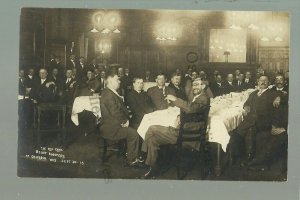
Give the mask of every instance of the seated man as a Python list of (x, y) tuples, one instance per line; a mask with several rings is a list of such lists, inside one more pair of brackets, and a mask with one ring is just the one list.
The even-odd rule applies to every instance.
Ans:
[(153, 108), (152, 108), (150, 99), (146, 92), (143, 91), (143, 79), (139, 78), (134, 78), (133, 81), (133, 90), (130, 91), (127, 96), (127, 103), (131, 110), (133, 114), (133, 116), (130, 121), (130, 125), (134, 128), (137, 129), (142, 120), (144, 115), (148, 113), (153, 112)]
[(40, 68), (39, 75), (40, 79), (35, 83), (34, 83), (33, 87), (30, 91), (29, 96), (33, 99), (39, 103), (42, 102), (54, 102), (56, 97), (56, 87), (54, 82), (47, 78), (47, 76), (48, 74), (46, 69), (42, 68), (41, 70)]
[(262, 132), (257, 136), (256, 141), (256, 155), (254, 159), (248, 164), (250, 170), (264, 170), (269, 167), (273, 160), (277, 159), (284, 156), (282, 171), (286, 173), (287, 149), (288, 137), (287, 133), (288, 121), (288, 89), (284, 87), (284, 79), (283, 75), (278, 74), (280, 75), (276, 75), (275, 82), (275, 86), (270, 90), (274, 90), (281, 98), (280, 105), (276, 108), (273, 109), (272, 116), (272, 131), (266, 131)]
[(237, 91), (236, 90), (236, 88), (234, 84), (234, 78), (233, 74), (228, 74), (225, 82), (224, 83), (223, 94), (227, 94), (233, 92)]
[(253, 159), (254, 151), (254, 143), (256, 135), (262, 131), (266, 131), (271, 130), (272, 126), (272, 115), (274, 107), (278, 107), (280, 104), (280, 97), (277, 93), (272, 90), (268, 89), (269, 81), (267, 76), (260, 76), (258, 83), (258, 87), (259, 89), (251, 93), (248, 98), (244, 105), (244, 109), (246, 110), (247, 114), (242, 123), (238, 126), (237, 130), (238, 134), (245, 138), (245, 149), (247, 156), (247, 160), (250, 161)]
[(222, 80), (222, 77), (219, 73), (218, 76), (217, 74), (214, 82), (212, 82), (211, 87), (214, 97), (223, 95), (223, 92), (224, 84)]
[(245, 89), (244, 78), (244, 74), (240, 73), (237, 79), (233, 81), (233, 85), (234, 84), (236, 88), (235, 89), (236, 92), (241, 92)]
[[(161, 145), (166, 144), (174, 144), (177, 142), (177, 138), (179, 133), (179, 129), (177, 128), (158, 126), (154, 125), (149, 127), (148, 131), (146, 132), (145, 139), (142, 145), (142, 151), (147, 153), (147, 157), (144, 163), (149, 166), (149, 171), (145, 174), (143, 178), (148, 178), (155, 175), (157, 173), (156, 160), (158, 155), (158, 151)], [(185, 101), (176, 97), (172, 95), (167, 95), (166, 99), (172, 102), (176, 106), (182, 109), (188, 113), (198, 113), (204, 111), (210, 104), (210, 100), (204, 89), (207, 86), (199, 79), (195, 79), (193, 82), (193, 91), (194, 97), (192, 101)], [(200, 124), (192, 124), (198, 126)], [(188, 128), (193, 128), (193, 125)], [(192, 145), (195, 146), (197, 145)]]
[(181, 99), (186, 100), (186, 96), (185, 91), (181, 86), (181, 75), (182, 74), (174, 72), (176, 73), (173, 73), (171, 77), (171, 81), (169, 85), (168, 86), (168, 87), (173, 89), (175, 91), (175, 95), (176, 97)]
[(286, 173), (287, 163), (287, 151), (288, 137), (287, 133), (288, 121), (288, 89), (284, 85), (284, 76), (279, 74), (280, 75), (276, 75), (275, 82), (275, 86), (270, 90), (274, 90), (281, 98), (280, 105), (276, 108), (273, 109), (272, 118), (272, 130), (263, 132), (259, 134), (256, 140), (257, 151), (255, 157), (249, 164), (249, 170), (264, 170), (269, 167), (272, 163), (272, 161), (279, 158), (284, 157), (283, 164), (282, 172)]
[(147, 93), (151, 100), (154, 110), (160, 110), (167, 109), (169, 105), (167, 99), (166, 101), (165, 97), (170, 94), (175, 96), (176, 95), (174, 90), (171, 88), (165, 86), (166, 79), (164, 74), (160, 73), (162, 74), (158, 74), (156, 79), (157, 85), (148, 89)]
[(100, 124), (100, 131), (103, 135), (103, 137), (111, 140), (115, 140), (126, 139), (127, 141), (127, 152), (128, 154), (127, 161), (130, 166), (137, 165), (139, 161), (137, 158), (139, 153), (139, 136), (136, 130), (130, 127), (129, 126), (129, 115), (126, 106), (124, 105), (124, 101), (123, 97), (118, 94), (117, 91), (120, 86), (120, 81), (118, 75), (113, 75), (107, 76), (107, 86), (102, 92), (100, 104), (103, 121)]
[(76, 81), (73, 77), (72, 79), (72, 71), (71, 69), (67, 69), (65, 75), (66, 76), (64, 80), (62, 82), (62, 97), (63, 101), (66, 105), (70, 105), (71, 106), (73, 102), (74, 93), (76, 85)]
[(244, 88), (246, 90), (251, 88), (255, 88), (255, 80), (253, 80), (251, 73), (252, 72), (247, 71), (245, 75)]

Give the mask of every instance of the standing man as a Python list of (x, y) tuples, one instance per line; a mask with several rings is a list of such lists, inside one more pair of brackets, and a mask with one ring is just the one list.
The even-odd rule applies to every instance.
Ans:
[(73, 53), (70, 57), (70, 59), (67, 63), (67, 67), (65, 68), (70, 69), (72, 70), (77, 68), (78, 66), (78, 64), (76, 60), (76, 57)]
[(169, 95), (170, 94), (175, 96), (176, 95), (174, 90), (171, 88), (165, 86), (166, 79), (164, 74), (160, 73), (162, 74), (158, 74), (156, 80), (157, 86), (152, 87), (148, 89), (147, 93), (151, 100), (154, 110), (160, 110), (167, 109), (169, 105), (168, 101), (165, 99), (167, 95)]
[(138, 161), (139, 147), (139, 136), (136, 130), (130, 127), (129, 126), (129, 114), (125, 105), (124, 100), (117, 92), (120, 86), (120, 81), (118, 75), (109, 75), (107, 78), (107, 86), (102, 92), (102, 97), (100, 102), (103, 121), (100, 126), (100, 130), (103, 134), (103, 137), (111, 140), (115, 140), (126, 139), (127, 141), (127, 152), (128, 154), (127, 161), (130, 167), (138, 164), (139, 160)]

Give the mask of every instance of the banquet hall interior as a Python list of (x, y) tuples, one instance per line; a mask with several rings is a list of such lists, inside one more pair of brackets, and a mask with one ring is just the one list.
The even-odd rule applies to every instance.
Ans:
[[(149, 88), (157, 87), (159, 77), (163, 77), (166, 85), (173, 84), (173, 77), (181, 77), (177, 87), (185, 91), (187, 82), (200, 79), (205, 85), (205, 90), (210, 99), (210, 112), (206, 120), (208, 121), (207, 134), (208, 155), (210, 162), (203, 177), (202, 162), (195, 152), (184, 152), (185, 159), (174, 162), (176, 151), (167, 145), (159, 148), (157, 161), (161, 167), (156, 179), (178, 179), (176, 163), (181, 162), (187, 166), (186, 175), (181, 179), (190, 180), (280, 181), (287, 181), (287, 138), (282, 136), (287, 134), (287, 106), (281, 110), (279, 121), (286, 124), (282, 127), (270, 130), (277, 137), (275, 142), (269, 138), (264, 144), (255, 143), (254, 147), (257, 156), (261, 150), (268, 148), (267, 142), (278, 151), (270, 164), (265, 167), (252, 168), (239, 161), (240, 157), (246, 156), (245, 143), (242, 138), (235, 136), (239, 126), (245, 118), (243, 104), (259, 86), (262, 77), (267, 77), (269, 91), (281, 84), (284, 88), (279, 104), (288, 103), (288, 88), (290, 28), (290, 13), (269, 11), (221, 11), (175, 10), (89, 9), (35, 8), (22, 8), (20, 15), (19, 80), (18, 103), (19, 108), (18, 157), (18, 177), (103, 178), (107, 181), (111, 179), (138, 179), (147, 171), (142, 167), (131, 167), (126, 164), (126, 149), (130, 143), (122, 140), (110, 140), (104, 137), (100, 127), (104, 119), (103, 109), (100, 105), (102, 91), (106, 90), (106, 78), (112, 74), (118, 76), (121, 89), (117, 91), (122, 98), (129, 113), (129, 126), (140, 134), (139, 139), (141, 147), (144, 138), (140, 133), (142, 128), (147, 127), (146, 114), (136, 123), (131, 123), (135, 117), (135, 104), (129, 105), (129, 93), (135, 88), (134, 84), (139, 80), (143, 81), (143, 90), (149, 96)], [(263, 141), (257, 131), (254, 140)], [(160, 116), (163, 121), (168, 116)], [(162, 109), (152, 107), (153, 111)], [(187, 102), (189, 96), (184, 93)]]

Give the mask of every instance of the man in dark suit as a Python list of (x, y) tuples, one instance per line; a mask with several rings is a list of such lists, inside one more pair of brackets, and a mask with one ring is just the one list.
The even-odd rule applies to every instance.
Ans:
[(279, 74), (275, 76), (275, 85), (272, 89), (277, 95), (275, 96), (280, 96), (280, 105), (276, 108), (274, 108), (271, 114), (272, 131), (265, 131), (257, 134), (256, 143), (257, 148), (256, 149), (256, 153), (255, 157), (248, 165), (248, 169), (253, 170), (264, 170), (270, 166), (274, 160), (279, 158), (284, 157), (283, 163), (284, 165), (282, 170), (286, 170), (287, 149), (288, 137), (287, 133), (288, 123), (288, 92), (284, 85), (284, 79), (283, 75)]
[(53, 68), (57, 67), (56, 66), (56, 61), (55, 60), (56, 56), (53, 54), (50, 55), (50, 60), (47, 70), (48, 72), (52, 72)]
[(102, 92), (100, 104), (101, 106), (101, 111), (103, 120), (100, 126), (100, 130), (105, 138), (113, 140), (126, 139), (127, 141), (127, 161), (130, 166), (138, 164), (139, 160), (137, 159), (139, 152), (139, 136), (136, 130), (130, 127), (129, 126), (129, 114), (126, 107), (124, 103), (124, 99), (118, 94), (116, 90), (120, 87), (120, 81), (118, 75), (109, 75), (107, 78), (107, 86)]
[(23, 69), (20, 69), (19, 72), (19, 91), (18, 96), (19, 94), (18, 101), (18, 106), (19, 124), (19, 128), (26, 128), (32, 124), (32, 101), (29, 99), (24, 97), (27, 96), (27, 91), (25, 83), (25, 73)]
[(283, 75), (279, 74), (275, 76), (275, 87), (274, 85), (271, 89), (275, 91), (278, 95), (282, 97), (280, 106), (276, 109), (274, 111), (272, 121), (273, 119), (273, 125), (277, 127), (281, 127), (287, 129), (288, 123), (288, 100), (289, 96), (288, 91), (288, 87), (285, 86), (285, 80)]
[(39, 75), (40, 79), (38, 80), (30, 91), (29, 96), (33, 99), (37, 101), (38, 103), (43, 102), (54, 102), (56, 97), (56, 88), (55, 83), (48, 78), (47, 77), (48, 74), (46, 69), (42, 68), (41, 70), (40, 68)]
[(61, 77), (59, 77), (59, 72), (57, 68), (53, 68), (51, 74), (52, 75), (48, 78), (55, 83), (56, 87), (60, 88), (61, 81)]
[(228, 74), (225, 82), (224, 83), (224, 92), (222, 93), (227, 94), (231, 92), (235, 92), (236, 90), (236, 88), (233, 82), (234, 80), (233, 74)]
[(146, 114), (154, 111), (152, 107), (150, 98), (149, 97), (146, 92), (143, 91), (143, 79), (141, 78), (134, 78), (133, 81), (133, 89), (128, 93), (127, 98), (127, 103), (133, 114), (133, 116), (130, 121), (130, 125), (134, 128), (137, 129), (142, 120), (144, 115)]
[(98, 69), (98, 65), (96, 59), (95, 58), (91, 61), (93, 62), (89, 65), (89, 69), (95, 71), (93, 70)]
[(19, 72), (19, 85), (18, 83), (19, 89), (19, 95), (24, 96), (25, 96), (26, 91), (25, 82), (25, 73), (23, 69), (20, 69)]
[(152, 74), (151, 74), (150, 70), (146, 70), (144, 77), (143, 76), (144, 82), (154, 82), (155, 80)]
[(74, 93), (76, 85), (76, 81), (73, 77), (72, 79), (72, 71), (71, 69), (67, 69), (66, 71), (65, 78), (62, 82), (62, 90), (63, 102), (68, 105), (72, 105), (73, 101)]
[(235, 90), (236, 92), (240, 92), (244, 90), (245, 85), (244, 84), (244, 74), (240, 73), (237, 79), (233, 81), (233, 85), (235, 86)]
[(238, 69), (236, 70), (235, 71), (234, 76), (234, 80), (238, 80), (239, 78), (240, 73), (241, 73), (239, 69)]
[[(147, 158), (146, 156), (145, 164), (149, 166), (149, 171), (142, 178), (148, 178), (156, 175), (158, 170), (156, 165), (156, 161), (158, 154), (159, 146), (165, 144), (174, 144), (177, 142), (177, 138), (179, 133), (179, 129), (178, 129), (180, 121), (177, 128), (169, 127), (165, 127), (156, 125), (150, 126), (146, 133), (144, 141), (142, 145), (142, 151), (147, 153)], [(210, 100), (205, 90), (206, 85), (199, 79), (195, 79), (193, 82), (193, 92), (194, 98), (190, 101), (185, 101), (174, 96), (170, 94), (166, 97), (167, 100), (173, 102), (174, 105), (182, 109), (188, 113), (197, 113), (204, 112), (210, 104)], [(188, 125), (188, 130), (193, 130), (197, 126), (201, 125), (201, 124), (193, 122), (193, 124)], [(197, 145), (191, 145), (196, 148)]]
[(76, 73), (77, 83), (80, 85), (85, 83), (86, 78), (86, 74), (88, 70), (88, 69), (90, 67), (86, 66), (86, 63), (84, 57), (80, 57), (79, 63), (76, 69)]
[(251, 88), (255, 88), (255, 82), (253, 78), (252, 79), (252, 75), (251, 72), (247, 71), (245, 75), (244, 88), (246, 90)]
[(76, 57), (73, 53), (70, 57), (70, 61), (69, 59), (67, 63), (66, 69), (72, 69), (70, 70), (74, 69), (77, 69), (78, 67), (78, 62), (76, 61)]
[[(62, 64), (61, 59), (58, 55), (55, 59), (56, 64), (55, 64), (54, 68), (51, 69), (53, 70), (55, 67), (58, 71), (57, 77), (60, 79), (62, 79), (64, 75), (64, 71), (65, 69), (63, 63)], [(52, 71), (48, 71), (50, 72), (48, 73), (52, 73)]]
[(159, 74), (160, 75), (157, 75), (156, 83), (157, 81), (157, 86), (152, 87), (148, 89), (147, 93), (151, 100), (154, 110), (160, 110), (167, 109), (169, 105), (168, 101), (164, 98), (169, 94), (176, 95), (174, 90), (171, 88), (165, 86), (165, 75), (163, 74)]
[(219, 73), (216, 77), (216, 81), (214, 82), (212, 82), (211, 87), (214, 97), (223, 95), (224, 89), (224, 84), (222, 80), (222, 77)]
[(27, 76), (25, 78), (25, 84), (26, 88), (32, 88), (37, 81), (37, 76), (36, 78), (34, 70), (31, 66), (28, 70)]
[(237, 129), (238, 134), (245, 138), (245, 149), (247, 156), (247, 161), (252, 161), (254, 154), (254, 146), (256, 134), (262, 131), (266, 131), (271, 130), (272, 126), (272, 115), (274, 108), (278, 108), (280, 104), (281, 98), (274, 90), (268, 89), (269, 81), (267, 76), (260, 76), (258, 83), (258, 87), (259, 89), (255, 91), (250, 94), (247, 100), (244, 104), (244, 108), (247, 113), (246, 117), (244, 119)]
[(100, 95), (106, 86), (106, 73), (103, 69), (103, 71), (101, 71), (99, 76), (97, 78), (100, 84), (100, 85), (96, 91), (96, 93), (100, 93)]
[(173, 89), (175, 92), (175, 96), (178, 98), (185, 100), (187, 99), (184, 89), (181, 86), (181, 74), (179, 73), (174, 72), (171, 76), (171, 81), (169, 85), (168, 86), (168, 87)]

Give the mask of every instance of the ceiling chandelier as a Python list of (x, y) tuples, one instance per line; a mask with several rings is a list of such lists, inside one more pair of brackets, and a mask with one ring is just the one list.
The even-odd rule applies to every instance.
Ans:
[(92, 18), (93, 24), (93, 28), (89, 31), (92, 33), (99, 33), (99, 32), (103, 34), (115, 33), (117, 34), (122, 32), (118, 29), (118, 27), (120, 24), (121, 19), (119, 13), (115, 12), (116, 11), (111, 11), (107, 13), (105, 12), (99, 11), (94, 14)]

